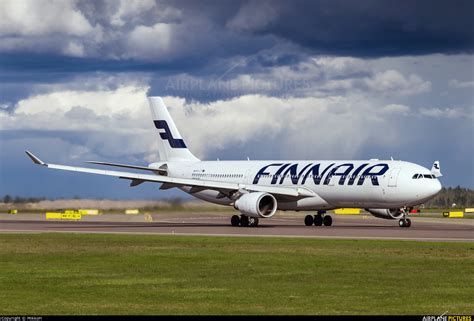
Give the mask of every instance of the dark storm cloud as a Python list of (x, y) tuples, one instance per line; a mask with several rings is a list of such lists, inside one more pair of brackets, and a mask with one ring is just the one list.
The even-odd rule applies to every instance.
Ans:
[[(62, 20), (65, 29), (77, 32), (72, 36), (66, 32), (62, 34), (52, 22), (46, 24), (43, 31), (34, 37), (30, 35), (32, 31), (14, 23), (24, 16), (15, 16), (14, 10), (4, 13), (12, 25), (0, 32), (3, 52), (46, 53), (56, 56), (73, 56), (80, 57), (70, 63), (80, 62), (84, 69), (106, 70), (121, 69), (139, 70), (153, 67), (190, 69), (190, 66), (204, 66), (218, 59), (230, 59), (234, 57), (253, 55), (263, 51), (268, 58), (262, 56), (254, 62), (266, 66), (277, 64), (292, 64), (303, 56), (318, 54), (369, 57), (414, 55), (437, 53), (471, 53), (474, 48), (474, 1), (419, 1), (370, 0), (351, 1), (347, 0), (243, 1), (194, 1), (157, 1), (153, 7), (146, 7), (145, 2), (140, 2), (141, 10), (134, 10), (132, 5), (123, 10), (125, 2), (81, 1), (67, 7), (70, 11), (82, 17), (82, 30)], [(291, 47), (288, 52), (272, 58), (272, 50), (282, 45)], [(42, 59), (46, 67), (64, 66), (60, 57), (58, 61)], [(39, 23), (41, 17), (35, 16), (31, 23)], [(9, 60), (0, 62), (8, 67)], [(27, 67), (35, 64), (23, 61)], [(151, 62), (163, 64), (149, 66)], [(135, 61), (146, 61), (143, 65)]]
[[(275, 9), (274, 17), (264, 27), (254, 22), (255, 30), (245, 26), (252, 25), (250, 20), (265, 16), (265, 11), (250, 17), (235, 17), (231, 26), (244, 32), (264, 34), (270, 33), (312, 49), (317, 53), (356, 56), (386, 56), (413, 55), (435, 53), (447, 53), (472, 52), (474, 48), (474, 1), (430, 1), (364, 0), (360, 1), (338, 0), (330, 0), (311, 1), (297, 0), (295, 1), (272, 1), (268, 3)], [(269, 8), (259, 6), (257, 2), (247, 2), (242, 4), (256, 10)]]

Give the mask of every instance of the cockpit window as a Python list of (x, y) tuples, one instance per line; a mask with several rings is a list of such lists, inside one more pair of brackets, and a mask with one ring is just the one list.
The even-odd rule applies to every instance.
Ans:
[(419, 179), (423, 178), (432, 179), (436, 179), (436, 176), (432, 174), (414, 174), (412, 178), (413, 179)]

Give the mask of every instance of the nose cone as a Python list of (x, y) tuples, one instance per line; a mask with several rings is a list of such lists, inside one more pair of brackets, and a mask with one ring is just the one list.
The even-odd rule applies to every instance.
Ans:
[(433, 191), (433, 196), (434, 196), (440, 192), (442, 188), (442, 186), (439, 180), (437, 179), (436, 178), (433, 182), (433, 187), (432, 185)]
[(430, 199), (439, 193), (442, 187), (441, 184), (438, 179), (434, 179), (424, 183), (426, 184), (423, 186), (423, 190), (424, 198), (429, 199)]
[(417, 201), (417, 202), (422, 203), (427, 201), (431, 199), (437, 194), (439, 193), (442, 187), (441, 184), (438, 179), (419, 179), (421, 180), (417, 180), (417, 192), (415, 197)]

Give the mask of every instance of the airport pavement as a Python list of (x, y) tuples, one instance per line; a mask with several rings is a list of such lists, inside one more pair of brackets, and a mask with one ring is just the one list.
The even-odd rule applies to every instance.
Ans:
[(43, 214), (21, 214), (16, 215), (0, 214), (0, 232), (34, 232), (113, 233), (137, 234), (190, 235), (229, 236), (256, 236), (269, 237), (273, 236), (317, 238), (352, 239), (408, 240), (431, 241), (451, 241), (474, 242), (474, 219), (458, 219), (411, 217), (413, 225), (409, 228), (399, 228), (397, 220), (384, 220), (365, 215), (333, 215), (333, 226), (327, 227), (305, 226), (303, 222), (304, 215), (299, 213), (295, 215), (288, 214), (278, 215), (272, 219), (260, 220), (259, 227), (230, 227), (230, 215), (216, 215), (215, 213), (179, 212), (172, 213), (137, 215), (107, 214), (96, 216), (85, 216), (79, 221), (46, 221)]

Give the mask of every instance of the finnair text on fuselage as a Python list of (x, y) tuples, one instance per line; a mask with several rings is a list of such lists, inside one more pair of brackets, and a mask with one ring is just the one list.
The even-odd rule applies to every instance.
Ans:
[[(385, 163), (380, 163), (367, 167), (370, 163), (364, 163), (360, 165), (355, 165), (352, 163), (345, 163), (338, 165), (331, 163), (325, 166), (321, 163), (310, 163), (304, 166), (298, 163), (275, 163), (264, 166), (260, 169), (253, 180), (253, 184), (258, 184), (262, 177), (272, 177), (270, 185), (283, 184), (304, 185), (308, 178), (312, 178), (315, 185), (329, 185), (332, 177), (340, 177), (337, 185), (354, 185), (357, 180), (357, 185), (363, 185), (366, 179), (370, 179), (372, 185), (379, 186), (378, 176), (384, 175), (389, 170), (389, 165)], [(301, 169), (297, 170), (299, 166)]]

